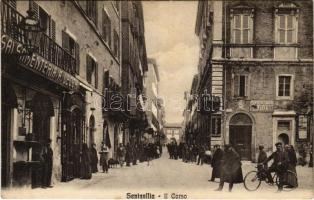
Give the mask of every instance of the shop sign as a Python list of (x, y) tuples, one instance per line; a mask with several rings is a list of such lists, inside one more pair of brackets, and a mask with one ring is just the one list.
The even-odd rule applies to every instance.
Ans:
[(306, 116), (305, 115), (301, 115), (299, 116), (298, 125), (298, 139), (303, 140), (308, 138), (308, 120)]
[(23, 66), (34, 71), (44, 77), (71, 90), (77, 90), (79, 86), (79, 82), (71, 75), (63, 70), (40, 56), (34, 53), (31, 55), (18, 55), (27, 52), (23, 45), (6, 35), (2, 35), (1, 40), (1, 52), (5, 54), (16, 54), (17, 56), (17, 62)]
[(273, 101), (263, 100), (253, 100), (251, 101), (250, 102), (250, 111), (253, 112), (273, 112), (274, 108), (274, 103)]

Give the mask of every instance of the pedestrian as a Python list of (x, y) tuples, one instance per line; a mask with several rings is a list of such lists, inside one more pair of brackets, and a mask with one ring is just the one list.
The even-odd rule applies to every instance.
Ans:
[(133, 151), (132, 155), (133, 153), (132, 165), (137, 165), (138, 153), (139, 155), (138, 150), (138, 145), (136, 144), (132, 146), (132, 153)]
[(91, 149), (90, 148), (91, 154), (91, 165), (92, 173), (94, 173), (98, 172), (98, 158), (97, 154), (96, 145), (97, 144), (93, 143)]
[(108, 173), (109, 166), (108, 165), (108, 161), (109, 157), (108, 156), (109, 152), (107, 148), (108, 147), (102, 147), (102, 149), (100, 153), (100, 164), (102, 168), (103, 172), (104, 173)]
[[(287, 169), (295, 173), (296, 177), (297, 175), (296, 169), (297, 161), (296, 153), (293, 146), (291, 145), (285, 145), (285, 150), (287, 154), (288, 160), (288, 164)], [(286, 188), (294, 188), (298, 186), (297, 179), (290, 173), (286, 173), (284, 179), (287, 184)]]
[(122, 143), (120, 143), (118, 148), (117, 151), (118, 160), (121, 167), (123, 166), (125, 158), (125, 149)]
[(239, 155), (234, 149), (231, 145), (227, 144), (225, 147), (225, 150), (223, 155), (222, 164), (222, 171), (219, 186), (220, 187), (216, 190), (219, 191), (223, 190), (224, 182), (228, 182), (229, 184), (229, 192), (231, 192), (233, 187), (233, 184), (238, 183), (243, 183), (243, 177), (240, 157)]
[(90, 150), (89, 150), (87, 145), (85, 142), (82, 146), (82, 155), (81, 159), (82, 157), (81, 170), (81, 179), (91, 179), (92, 175), (91, 170), (91, 159)]
[(310, 159), (309, 157), (309, 162), (308, 167), (313, 167), (313, 143), (311, 142), (310, 144), (309, 153)]
[(288, 161), (287, 154), (283, 152), (282, 145), (282, 144), (283, 143), (279, 142), (275, 144), (276, 148), (276, 151), (271, 154), (264, 162), (264, 164), (267, 164), (270, 160), (274, 160), (272, 164), (267, 171), (267, 174), (268, 182), (272, 184), (274, 183), (271, 174), (271, 172), (276, 172), (278, 176), (279, 180), (278, 187), (278, 191), (282, 191), (283, 187), (283, 183), (284, 173), (286, 172), (287, 168), (287, 163)]
[(197, 165), (201, 165), (199, 164), (203, 165), (203, 161), (205, 153), (205, 147), (204, 149), (203, 145), (198, 145), (197, 152)]
[(221, 167), (223, 156), (223, 150), (221, 150), (220, 145), (214, 145), (214, 151), (213, 156), (211, 161), (212, 173), (210, 181), (214, 182), (215, 180), (215, 178), (220, 178), (221, 176), (221, 171), (222, 165)]
[(127, 143), (125, 151), (126, 151), (125, 158), (126, 166), (128, 166), (129, 168), (132, 158), (132, 151), (131, 147), (129, 143)]
[(53, 165), (53, 151), (51, 147), (51, 139), (48, 139), (45, 147), (43, 152), (44, 166), (43, 170), (44, 172), (44, 177), (43, 186), (46, 187), (52, 187), (51, 185), (51, 181)]
[(261, 145), (259, 147), (259, 152), (257, 161), (258, 165), (257, 168), (258, 166), (258, 170), (267, 169), (267, 163), (266, 165), (264, 164), (263, 164), (266, 159), (267, 159), (267, 155), (265, 151), (264, 152), (264, 147), (265, 146)]

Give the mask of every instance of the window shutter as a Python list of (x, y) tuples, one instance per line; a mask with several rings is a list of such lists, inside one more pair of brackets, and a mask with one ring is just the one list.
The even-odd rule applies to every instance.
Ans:
[(34, 12), (34, 15), (36, 19), (39, 19), (39, 7), (37, 3), (36, 3), (32, 0), (31, 2), (31, 6), (33, 7), (31, 7)]
[(234, 76), (234, 96), (237, 97), (239, 96), (239, 88), (240, 76), (236, 74)]
[(51, 20), (50, 23), (50, 37), (54, 40), (52, 41), (56, 41), (56, 24), (54, 20), (53, 19), (49, 19)]
[(87, 54), (86, 59), (86, 76), (87, 82), (91, 84), (91, 65), (90, 58)]
[(80, 48), (78, 43), (76, 41), (75, 44), (75, 52), (76, 66), (76, 74), (79, 74), (80, 68)]
[(6, 0), (8, 1), (4, 1), (6, 2), (12, 7), (16, 9), (16, 0)]
[(95, 78), (95, 88), (98, 88), (98, 63), (97, 62), (93, 62), (95, 63), (95, 72), (94, 70)]
[(62, 47), (68, 51), (69, 53), (69, 38), (68, 34), (64, 31), (62, 31)]
[(249, 77), (247, 74), (245, 77), (245, 96), (248, 97), (250, 96), (250, 91), (249, 90), (250, 86)]

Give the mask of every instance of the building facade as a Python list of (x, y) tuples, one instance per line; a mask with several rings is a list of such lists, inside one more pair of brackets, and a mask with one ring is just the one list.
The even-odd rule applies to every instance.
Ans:
[(146, 114), (148, 122), (148, 131), (152, 134), (153, 138), (158, 136), (161, 130), (160, 117), (160, 105), (158, 101), (159, 97), (159, 83), (160, 79), (159, 76), (158, 67), (155, 59), (151, 58), (148, 58), (148, 70), (145, 72), (144, 77), (144, 86), (145, 90), (144, 94), (146, 101), (146, 107), (145, 105)]
[(183, 135), (182, 126), (181, 124), (176, 124), (166, 123), (164, 127), (164, 134), (165, 132), (167, 142), (165, 143), (169, 143), (173, 141), (177, 142), (178, 145), (182, 140)]
[(126, 143), (136, 144), (140, 143), (145, 129), (148, 125), (144, 109), (144, 101), (143, 97), (144, 89), (143, 82), (144, 84), (144, 74), (147, 70), (147, 58), (146, 51), (144, 22), (142, 2), (138, 1), (126, 1), (121, 3), (122, 25), (122, 84), (121, 91), (123, 96), (127, 97), (126, 110), (125, 114), (126, 118), (126, 122), (124, 125), (124, 133), (122, 137), (123, 143), (128, 144)]
[(221, 97), (221, 103), (219, 112), (212, 116), (210, 132), (206, 133), (211, 137), (211, 145), (231, 143), (240, 154), (243, 159), (255, 161), (259, 144), (264, 146), (267, 151), (274, 151), (274, 144), (279, 141), (285, 144), (293, 144), (297, 151), (304, 146), (308, 146), (313, 137), (312, 103), (313, 99), (313, 6), (312, 1), (199, 1), (196, 26), (196, 33), (200, 39), (200, 53), (199, 76), (208, 78), (201, 78), (200, 87), (205, 86), (211, 94)]
[[(114, 134), (118, 134), (120, 122), (109, 118), (103, 111), (103, 100), (105, 96), (106, 80), (108, 73), (115, 85), (121, 85), (121, 77), (120, 28), (121, 24), (120, 3), (111, 1), (1, 1), (1, 23), (2, 34), (1, 38), (2, 46), (1, 52), (2, 58), (2, 106), (2, 135), (2, 186), (29, 186), (40, 187), (41, 172), (40, 157), (42, 153), (42, 148), (50, 138), (53, 151), (53, 181), (67, 181), (81, 177), (80, 166), (80, 153), (84, 144), (90, 147), (94, 142), (99, 152), (104, 143), (110, 148), (110, 156), (112, 156), (114, 147)], [(29, 52), (26, 46), (29, 42), (19, 25), (30, 8), (41, 25), (42, 31), (38, 36), (37, 51)]]

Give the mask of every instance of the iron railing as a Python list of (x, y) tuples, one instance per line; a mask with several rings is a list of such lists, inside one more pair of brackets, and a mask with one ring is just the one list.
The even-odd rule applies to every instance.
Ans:
[[(67, 72), (73, 75), (75, 74), (76, 66), (76, 59), (72, 55), (59, 45), (52, 39), (44, 33), (42, 33), (39, 40), (38, 49), (37, 53), (44, 58), (55, 65)], [(18, 26), (21, 22), (24, 17), (23, 15), (19, 13), (16, 9), (12, 7), (8, 4), (4, 2), (1, 2), (1, 25), (2, 33), (7, 35), (19, 42), (23, 44), (27, 44), (27, 39), (23, 30)]]

